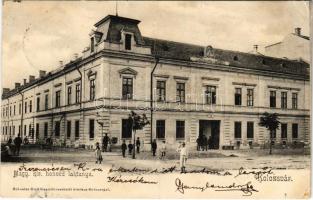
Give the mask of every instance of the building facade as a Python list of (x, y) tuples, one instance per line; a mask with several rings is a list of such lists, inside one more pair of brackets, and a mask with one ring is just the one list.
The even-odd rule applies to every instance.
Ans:
[(284, 37), (282, 41), (274, 44), (269, 45), (265, 47), (265, 55), (274, 57), (291, 59), (302, 60), (308, 63), (310, 63), (310, 46), (311, 48), (310, 38), (301, 34), (301, 28), (295, 28), (295, 32), (289, 34)]
[(106, 133), (120, 144), (122, 140), (131, 140), (132, 134), (128, 120), (129, 111), (146, 114), (150, 122), (144, 129), (138, 131), (136, 137), (140, 137), (144, 148), (150, 148), (150, 140), (165, 141), (173, 147), (183, 140), (190, 146), (196, 146), (196, 140), (200, 134), (211, 136), (212, 148), (219, 149), (234, 146), (241, 148), (248, 146), (261, 146), (269, 141), (269, 132), (257, 123), (264, 112), (275, 112), (279, 114), (282, 125), (275, 135), (276, 143), (291, 143), (296, 141), (309, 142), (310, 138), (310, 92), (309, 67), (307, 63), (219, 49), (150, 38), (141, 35), (138, 25), (140, 21), (127, 18), (109, 15), (95, 24), (96, 30), (90, 34), (90, 47), (86, 48), (81, 56), (49, 73), (40, 72), (39, 78), (30, 77), (29, 82), (22, 85), (17, 84), (13, 90), (3, 89), (1, 111), (2, 141), (7, 141), (10, 136), (14, 137), (19, 134), (23, 137), (28, 137), (31, 142), (42, 142), (50, 136), (55, 144), (72, 147), (82, 146), (92, 148)]

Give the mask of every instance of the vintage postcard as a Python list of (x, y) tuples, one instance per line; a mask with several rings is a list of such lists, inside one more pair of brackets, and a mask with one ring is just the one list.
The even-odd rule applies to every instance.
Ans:
[(311, 60), (310, 15), (312, 6), (310, 1), (237, 1), (233, 2), (211, 1), (136, 2), (132, 1), (3, 1), (2, 29), (1, 118), (1, 152), (0, 197), (85, 198), (222, 198), (226, 199), (301, 198), (311, 198)]

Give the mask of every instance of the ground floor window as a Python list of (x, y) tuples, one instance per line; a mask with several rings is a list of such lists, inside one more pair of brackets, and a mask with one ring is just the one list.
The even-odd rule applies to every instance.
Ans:
[(235, 122), (234, 125), (234, 135), (236, 139), (241, 139), (241, 122)]
[(55, 137), (59, 137), (60, 135), (60, 123), (61, 122), (57, 121), (55, 123)]
[(79, 120), (76, 120), (75, 123), (75, 139), (78, 139), (79, 137)]
[(292, 137), (293, 139), (297, 139), (298, 137), (298, 124), (292, 124)]
[(247, 138), (250, 139), (254, 138), (254, 123), (252, 122), (247, 122)]
[(95, 129), (94, 125), (95, 127), (94, 119), (90, 119), (89, 122), (89, 139), (94, 139), (94, 130), (95, 132), (94, 128)]
[(24, 125), (24, 136), (26, 136), (26, 135), (27, 129), (26, 131), (27, 127), (28, 126)]
[(282, 139), (286, 139), (287, 137), (287, 124), (283, 123), (281, 125), (281, 137)]
[(164, 139), (165, 137), (165, 120), (157, 120), (156, 123), (156, 138), (160, 139)]
[(185, 121), (179, 121), (181, 120), (177, 121), (176, 122), (176, 139), (184, 139), (185, 137)]
[(71, 134), (71, 121), (67, 121), (67, 138), (70, 138)]
[(127, 119), (122, 119), (122, 138), (124, 139), (128, 139), (132, 137), (132, 131), (131, 122)]
[(40, 138), (39, 137), (39, 123), (36, 123), (36, 139)]
[(29, 126), (29, 137), (30, 135), (33, 139), (33, 136), (32, 127), (30, 123)]
[(44, 138), (47, 138), (48, 134), (48, 122), (45, 122), (44, 125)]

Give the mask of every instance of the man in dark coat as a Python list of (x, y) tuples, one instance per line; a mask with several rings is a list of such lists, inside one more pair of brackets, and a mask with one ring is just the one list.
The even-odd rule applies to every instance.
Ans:
[(121, 147), (122, 149), (122, 153), (123, 157), (125, 157), (125, 153), (127, 148), (127, 146), (125, 142), (125, 141), (124, 139)]
[(8, 142), (6, 143), (9, 145), (13, 144), (12, 143), (12, 139), (10, 135)]
[(140, 140), (138, 136), (136, 142), (136, 147), (137, 153), (140, 153), (140, 143), (141, 145)]
[(107, 151), (108, 141), (109, 143), (109, 136), (108, 138), (107, 133), (105, 133), (105, 136), (103, 138), (103, 147), (104, 151)]
[(196, 138), (197, 147), (197, 151), (200, 151), (200, 136), (198, 136), (197, 140)]
[(206, 136), (204, 136), (203, 141), (203, 145), (205, 150), (207, 151), (208, 149), (208, 140)]
[(133, 149), (133, 145), (130, 140), (128, 146), (128, 152), (130, 156), (131, 154)]
[(16, 154), (19, 155), (20, 149), (21, 143), (22, 145), (22, 140), (20, 136), (20, 134), (18, 134), (18, 136), (14, 139), (14, 143), (16, 148)]
[(153, 156), (155, 156), (156, 151), (157, 147), (157, 144), (155, 139), (154, 139), (151, 145), (152, 149)]

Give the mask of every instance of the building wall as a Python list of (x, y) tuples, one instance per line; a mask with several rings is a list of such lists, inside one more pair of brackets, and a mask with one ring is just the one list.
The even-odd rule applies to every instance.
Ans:
[(293, 34), (288, 34), (283, 40), (283, 41), (277, 44), (272, 45), (265, 47), (265, 55), (282, 58), (285, 57), (289, 59), (297, 59), (301, 58), (305, 60), (306, 62), (310, 62), (310, 41), (302, 38)]
[[(309, 119), (310, 86), (309, 81), (303, 81), (281, 78), (273, 75), (263, 76), (253, 73), (232, 72), (222, 71), (217, 68), (211, 69), (184, 66), (178, 62), (171, 63), (162, 61), (158, 64), (154, 74), (153, 91), (156, 96), (156, 80), (166, 80), (166, 102), (155, 102), (154, 106), (156, 110), (153, 115), (152, 128), (152, 135), (155, 139), (156, 120), (161, 119), (166, 120), (166, 140), (174, 149), (181, 140), (176, 140), (176, 119), (185, 121), (185, 141), (192, 146), (195, 146), (199, 131), (199, 120), (220, 120), (220, 148), (224, 145), (233, 145), (238, 142), (234, 137), (234, 121), (242, 121), (242, 136), (239, 141), (243, 146), (248, 143), (246, 128), (247, 121), (254, 121), (254, 133), (253, 144), (262, 145), (268, 141), (269, 137), (268, 131), (257, 125), (262, 112), (277, 112), (281, 117), (281, 121), (288, 123), (288, 142), (292, 142), (291, 133), (291, 123), (298, 123), (299, 128), (297, 141), (309, 141), (310, 130)], [(33, 141), (44, 140), (44, 123), (48, 122), (48, 137), (52, 137), (55, 144), (75, 147), (84, 145), (91, 148), (96, 142), (100, 142), (105, 132), (112, 137), (117, 137), (119, 145), (121, 141), (122, 119), (127, 118), (131, 110), (148, 115), (151, 121), (149, 108), (150, 104), (150, 72), (155, 63), (151, 61), (135, 59), (114, 58), (109, 56), (102, 56), (88, 62), (79, 68), (56, 78), (39, 85), (35, 85), (23, 91), (23, 95), (17, 94), (7, 99), (2, 100), (1, 109), (15, 105), (18, 111), (18, 104), (23, 101), (23, 105), (27, 102), (27, 112), (22, 115), (2, 116), (2, 128), (14, 126), (16, 131), (10, 135), (16, 136), (19, 125), (23, 125), (22, 137), (25, 137), (23, 128), (26, 124), (26, 134)], [(125, 76), (133, 78), (133, 90), (134, 98), (130, 100), (122, 100), (122, 79)], [(216, 105), (207, 105), (204, 101), (204, 90), (206, 85), (217, 86), (217, 98)], [(176, 102), (176, 82), (184, 82), (186, 87), (186, 103), (180, 104)], [(149, 148), (150, 142), (150, 134), (151, 124), (136, 133), (145, 148)], [(242, 88), (242, 106), (234, 106), (234, 96), (235, 88)], [(276, 108), (269, 108), (269, 98), (270, 90), (277, 90)], [(253, 107), (247, 106), (247, 88), (254, 89), (254, 103)], [(82, 98), (81, 103), (75, 103), (75, 88), (76, 84), (81, 84)], [(287, 109), (280, 109), (281, 91), (287, 92)], [(95, 135), (92, 140), (89, 136), (89, 123), (90, 119), (95, 119)], [(95, 100), (90, 100), (90, 82), (94, 78), (96, 87)], [(29, 134), (29, 126), (33, 128), (39, 123), (39, 138), (33, 137)], [(292, 109), (291, 97), (293, 92), (298, 93), (298, 109)], [(60, 107), (55, 108), (55, 96), (57, 90), (61, 91)], [(67, 87), (72, 87), (72, 104), (67, 105)], [(60, 121), (61, 132), (59, 137), (55, 137), (55, 121)], [(74, 138), (74, 125), (76, 120), (79, 120), (79, 138)], [(44, 109), (44, 95), (49, 93), (49, 106), (47, 110)], [(71, 121), (71, 137), (67, 139), (67, 121)], [(2, 129), (2, 141), (7, 141), (10, 132), (3, 132), (3, 128)], [(36, 97), (40, 97), (40, 111), (36, 110)], [(279, 129), (277, 135), (277, 143), (281, 142)], [(29, 104), (32, 100), (32, 112), (29, 112)], [(104, 122), (103, 128), (97, 121)]]

